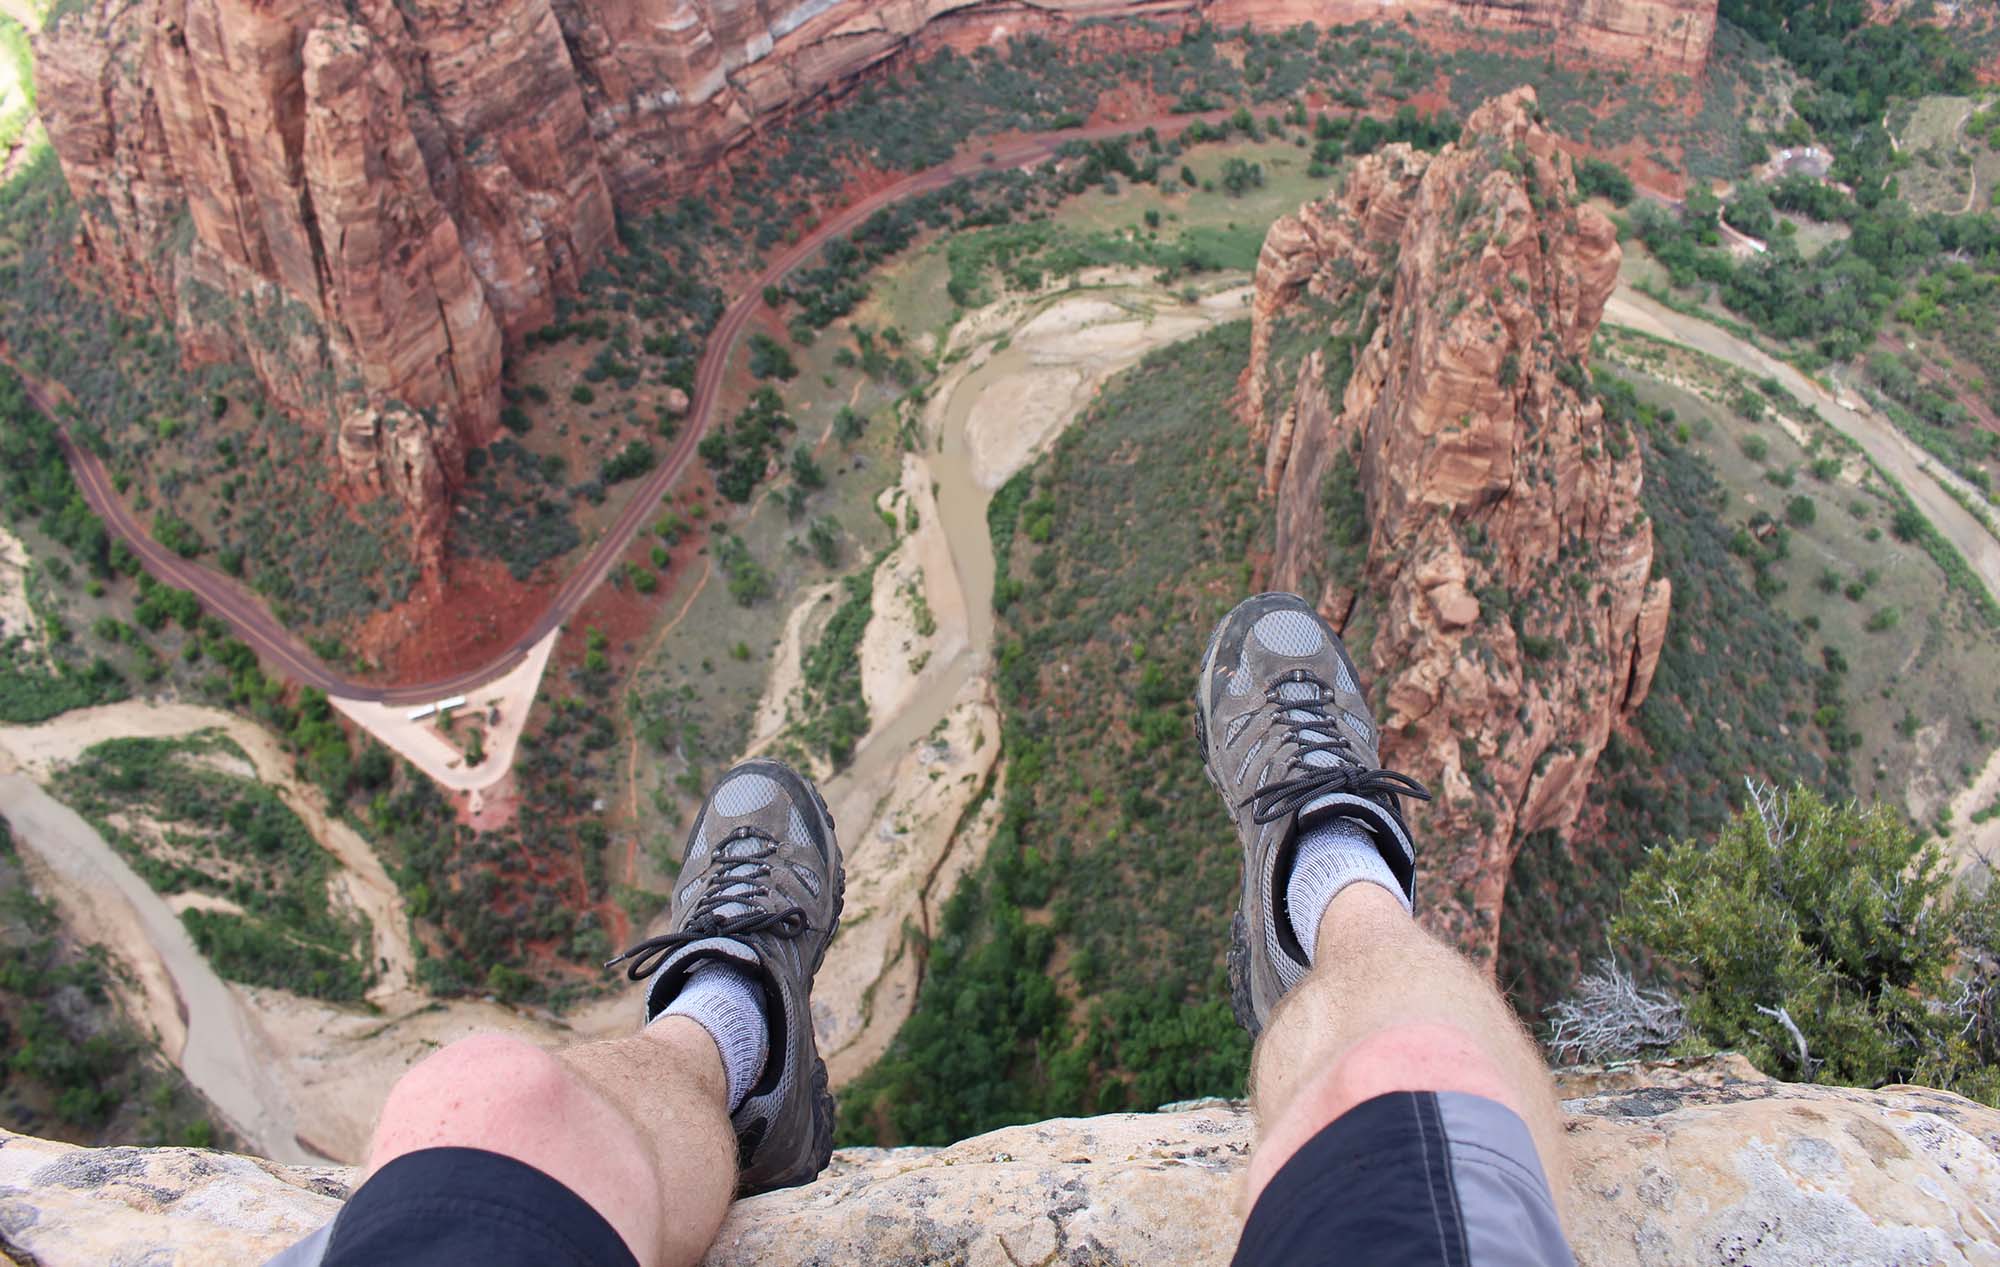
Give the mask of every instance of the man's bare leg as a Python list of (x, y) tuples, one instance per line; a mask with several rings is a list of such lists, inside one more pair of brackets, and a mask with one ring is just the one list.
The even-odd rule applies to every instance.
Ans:
[(610, 962), (643, 986), (645, 1027), (631, 1036), (551, 1053), (511, 1037), (484, 1034), (454, 1044), (407, 1072), (387, 1097), (370, 1151), (367, 1178), (335, 1220), (274, 1258), (273, 1267), (368, 1267), (444, 1260), (492, 1267), (563, 1262), (693, 1264), (706, 1252), (734, 1196), (808, 1183), (823, 1170), (831, 1155), (834, 1106), (813, 1034), (809, 988), (839, 923), (845, 874), (831, 816), (812, 783), (779, 762), (759, 759), (737, 764), (717, 781), (695, 820), (662, 933), (642, 939)]
[(514, 1038), (486, 1034), (453, 1044), (411, 1069), (389, 1095), (368, 1158), (369, 1175), (402, 1155), (437, 1146), (475, 1148), (504, 1155), (534, 1167), (563, 1184), (604, 1216), (643, 1267), (677, 1267), (696, 1263), (712, 1242), (732, 1198), (736, 1173), (736, 1145), (728, 1113), (723, 1066), (715, 1041), (700, 1026), (684, 1017), (669, 1016), (634, 1035), (550, 1053)]
[(1339, 891), (1321, 919), (1313, 968), (1278, 1004), (1254, 1052), (1250, 1090), (1261, 1137), (1250, 1167), (1246, 1209), (1287, 1159), (1329, 1123), (1371, 1098), (1397, 1091), (1463, 1092), (1498, 1101), (1526, 1122), (1560, 1209), (1565, 1190), (1560, 1113), (1547, 1067), (1511, 1011), (1482, 971), (1419, 927), (1391, 893), (1374, 884), (1353, 884)]

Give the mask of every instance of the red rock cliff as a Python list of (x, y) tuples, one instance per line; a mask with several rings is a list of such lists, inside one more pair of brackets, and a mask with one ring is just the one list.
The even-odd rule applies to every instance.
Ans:
[[(280, 405), (338, 427), (340, 467), (354, 485), (401, 495), (434, 555), (465, 450), (492, 438), (503, 343), (548, 321), (555, 301), (611, 242), (615, 205), (635, 210), (795, 108), (921, 40), (965, 44), (1081, 19), (1122, 15), (1283, 24), (1378, 19), (1401, 11), (1355, 0), (1311, 5), (1260, 0), (394, 0), (90, 0), (39, 38), (40, 103), (62, 166), (83, 211), (83, 262), (124, 303), (172, 312), (191, 362), (246, 355)], [(1524, 0), (1504, 6), (1424, 0), (1415, 11), (1484, 28), (1547, 27), (1584, 52), (1688, 71), (1705, 59), (1715, 0)]]
[(1242, 403), (1247, 424), (1267, 448), (1266, 478), (1279, 518), (1273, 584), (1311, 595), (1371, 660), (1386, 764), (1419, 776), (1438, 796), (1413, 815), (1421, 833), (1419, 905), (1428, 923), (1490, 958), (1509, 871), (1521, 836), (1572, 824), (1610, 731), (1645, 698), (1670, 609), (1667, 583), (1650, 579), (1654, 542), (1639, 507), (1640, 460), (1634, 439), (1606, 423), (1583, 369), (1621, 258), (1612, 226), (1590, 207), (1574, 206), (1571, 165), (1539, 122), (1535, 93), (1526, 87), (1477, 109), (1460, 142), (1431, 157), (1398, 145), (1355, 163), (1333, 195), (1272, 226), (1257, 267), (1252, 352)]
[(1227, 26), (1247, 22), (1260, 27), (1279, 27), (1308, 22), (1324, 26), (1404, 20), (1439, 30), (1553, 35), (1558, 56), (1583, 62), (1611, 60), (1659, 75), (1697, 75), (1706, 67), (1717, 20), (1716, 0), (1216, 0), (1209, 10), (1212, 20)]

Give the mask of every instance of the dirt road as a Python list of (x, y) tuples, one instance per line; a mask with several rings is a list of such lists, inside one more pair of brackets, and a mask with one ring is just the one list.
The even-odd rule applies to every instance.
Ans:
[[(391, 704), (420, 704), (473, 689), (511, 670), (547, 635), (562, 627), (611, 571), (665, 494), (692, 461), (699, 443), (714, 420), (730, 353), (762, 305), (762, 293), (813, 257), (831, 239), (851, 232), (882, 208), (982, 172), (1034, 165), (1051, 157), (1065, 144), (1137, 133), (1152, 126), (1163, 139), (1172, 139), (1195, 122), (1218, 123), (1226, 111), (1199, 115), (1176, 115), (1024, 136), (987, 146), (903, 179), (864, 198), (820, 222), (740, 288), (709, 337), (698, 369), (688, 420), (665, 458), (632, 488), (618, 517), (568, 576), (545, 611), (509, 648), (481, 664), (430, 682), (387, 686), (346, 678), (320, 660), (243, 585), (217, 571), (182, 558), (158, 544), (125, 500), (116, 493), (109, 473), (95, 454), (75, 444), (64, 429), (58, 437), (84, 498), (114, 536), (128, 543), (155, 578), (196, 593), (205, 608), (290, 679), (341, 698)], [(23, 385), (40, 410), (59, 422), (54, 395), (24, 373)]]
[(1681, 314), (1621, 284), (1607, 306), (1604, 320), (1672, 341), (1723, 360), (1756, 377), (1772, 377), (1856, 443), (1911, 496), (1923, 514), (1964, 557), (1991, 594), (2000, 600), (2000, 540), (1945, 490), (1948, 484), (1977, 499), (1979, 494), (1938, 463), (1879, 414), (1845, 407), (1801, 372), (1709, 322)]

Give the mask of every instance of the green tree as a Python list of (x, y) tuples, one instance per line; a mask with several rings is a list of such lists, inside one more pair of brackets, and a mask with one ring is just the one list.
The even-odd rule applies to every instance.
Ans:
[(821, 565), (830, 569), (838, 565), (840, 558), (840, 532), (838, 523), (830, 516), (823, 515), (813, 521), (808, 531), (809, 545), (815, 557)]
[(1254, 188), (1261, 188), (1264, 183), (1264, 174), (1261, 164), (1233, 156), (1226, 159), (1223, 166), (1222, 185), (1230, 196), (1240, 196)]
[(1764, 186), (1752, 183), (1742, 186), (1727, 205), (1724, 216), (1728, 223), (1740, 231), (1755, 237), (1768, 238), (1774, 230), (1775, 220), (1772, 199)]
[(752, 377), (759, 380), (771, 379), (790, 380), (798, 374), (797, 366), (789, 352), (782, 344), (762, 333), (753, 333), (750, 337), (750, 352), (749, 367)]
[(823, 470), (815, 460), (809, 448), (802, 444), (794, 448), (790, 461), (790, 469), (793, 479), (802, 487), (809, 490), (816, 490), (825, 486), (826, 478)]
[(1789, 1079), (1868, 1085), (1909, 1082), (1948, 1088), (1991, 1102), (2000, 1099), (2000, 1055), (1992, 1025), (2000, 987), (1992, 968), (1996, 933), (2000, 933), (2000, 891), (1974, 900), (1957, 895), (1940, 856), (1889, 806), (1830, 803), (1802, 785), (1783, 792), (1751, 783), (1751, 802), (1712, 843), (1680, 840), (1651, 850), (1629, 882), (1613, 933), (1665, 964), (1681, 983), (1688, 1022), (1696, 1043), (1740, 1050), (1759, 1068)]
[(1635, 193), (1633, 182), (1623, 170), (1611, 163), (1596, 158), (1585, 158), (1576, 163), (1575, 172), (1579, 191), (1585, 196), (1603, 196), (1621, 208), (1630, 202)]

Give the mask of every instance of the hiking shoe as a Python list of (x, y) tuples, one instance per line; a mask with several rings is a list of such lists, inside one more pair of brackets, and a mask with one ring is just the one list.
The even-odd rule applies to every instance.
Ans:
[(1195, 699), (1194, 731), (1208, 777), (1221, 793), (1246, 851), (1239, 906), (1232, 923), (1229, 969), (1233, 1010), (1254, 1039), (1280, 997), (1308, 973), (1309, 964), (1288, 919), (1285, 894), (1300, 831), (1343, 815), (1365, 824), (1407, 899), (1414, 897), (1414, 852), (1398, 797), (1430, 798), (1430, 793), (1408, 776), (1380, 769), (1378, 735), (1352, 660), (1335, 632), (1306, 601), (1293, 594), (1267, 593), (1240, 602), (1216, 627), (1203, 658)]
[(645, 1018), (649, 1024), (673, 1000), (697, 965), (714, 958), (737, 964), (762, 983), (770, 1038), (764, 1071), (731, 1117), (739, 1147), (739, 1192), (744, 1195), (811, 1182), (826, 1165), (831, 1155), (834, 1105), (823, 1060), (817, 1055), (810, 1010), (810, 987), (840, 920), (845, 876), (831, 816), (815, 786), (780, 762), (753, 759), (731, 769), (715, 784), (692, 829), (670, 911), (670, 932), (641, 941), (606, 965), (624, 963), (632, 981), (646, 979)]

